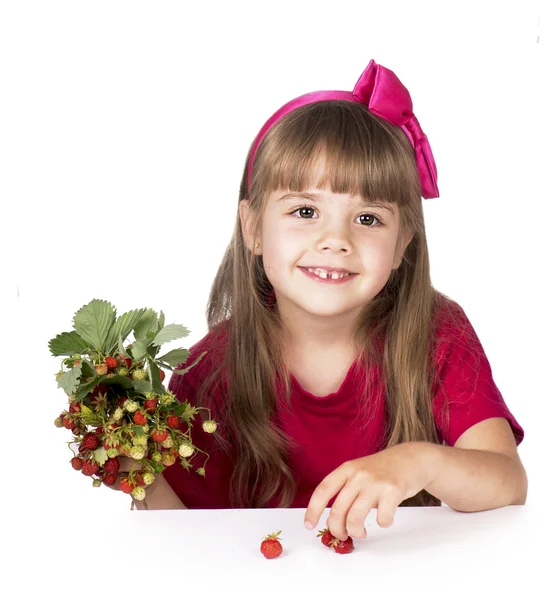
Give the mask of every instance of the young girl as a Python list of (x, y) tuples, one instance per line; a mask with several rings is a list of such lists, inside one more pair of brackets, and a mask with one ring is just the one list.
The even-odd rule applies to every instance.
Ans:
[(527, 478), (516, 449), (525, 434), (502, 399), (480, 341), (461, 307), (432, 287), (421, 198), (439, 197), (436, 167), (429, 143), (412, 111), (411, 96), (394, 73), (371, 60), (352, 91), (318, 91), (300, 96), (279, 109), (265, 124), (249, 150), (241, 183), (235, 230), (213, 284), (207, 308), (208, 334), (191, 348), (185, 367), (207, 352), (187, 374), (173, 374), (168, 387), (182, 401), (209, 409), (219, 428), (210, 436), (199, 426), (207, 411), (201, 410), (192, 429), (192, 442), (209, 455), (203, 477), (195, 471), (206, 464), (202, 452), (189, 458), (192, 466), (188, 473), (178, 461), (163, 472), (140, 508), (305, 507), (308, 527), (314, 527), (326, 506), (332, 507), (328, 528), (339, 538), (365, 536), (364, 520), (372, 508), (378, 508), (377, 523), (390, 526), (397, 506), (440, 505), (442, 501), (457, 510), (473, 511), (526, 502)]

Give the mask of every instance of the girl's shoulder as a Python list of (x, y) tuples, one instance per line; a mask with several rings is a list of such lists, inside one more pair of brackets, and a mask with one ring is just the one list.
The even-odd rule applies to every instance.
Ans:
[(476, 331), (462, 306), (455, 301), (439, 293), (433, 317), (433, 331), (437, 362), (443, 362), (462, 352), (466, 352), (478, 355), (483, 354), (483, 349)]

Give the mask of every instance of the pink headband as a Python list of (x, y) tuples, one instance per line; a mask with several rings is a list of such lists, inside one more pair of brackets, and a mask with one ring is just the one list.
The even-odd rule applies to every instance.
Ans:
[(437, 169), (427, 137), (423, 132), (416, 117), (412, 111), (413, 107), (410, 95), (393, 71), (379, 65), (372, 59), (358, 80), (352, 93), (345, 91), (319, 91), (307, 93), (288, 102), (273, 114), (264, 125), (257, 137), (251, 153), (248, 168), (248, 189), (251, 184), (252, 165), (257, 150), (263, 138), (268, 131), (282, 116), (299, 107), (309, 103), (328, 100), (345, 100), (366, 104), (370, 112), (384, 119), (390, 123), (401, 127), (410, 140), (414, 149), (421, 185), (423, 199), (439, 197), (437, 182)]

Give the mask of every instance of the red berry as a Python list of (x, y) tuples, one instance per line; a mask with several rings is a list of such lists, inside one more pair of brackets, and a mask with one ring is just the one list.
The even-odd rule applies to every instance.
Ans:
[(351, 553), (354, 549), (352, 537), (348, 536), (346, 540), (342, 541), (336, 538), (335, 537), (331, 545), (336, 553), (343, 554)]
[(134, 414), (134, 422), (138, 425), (145, 425), (147, 422), (147, 417), (138, 410)]
[(282, 553), (283, 549), (278, 537), (281, 532), (279, 531), (269, 535), (263, 540), (261, 544), (260, 549), (264, 556), (268, 559), (272, 559), (278, 557)]
[(170, 428), (177, 429), (179, 425), (179, 420), (178, 416), (174, 415), (169, 415), (166, 419), (167, 424)]
[(135, 486), (134, 485), (128, 478), (121, 478), (119, 486), (121, 491), (128, 494), (132, 492)]
[(114, 485), (116, 482), (118, 477), (116, 473), (107, 473), (104, 477), (102, 481), (107, 485), (110, 486)]
[(168, 430), (164, 429), (156, 429), (152, 431), (151, 435), (152, 439), (159, 443), (165, 441), (168, 437), (169, 433)]
[(329, 546), (330, 546), (334, 539), (334, 538), (328, 529), (329, 528), (326, 528), (322, 530), (317, 534), (317, 537), (321, 537), (321, 541), (324, 545)]
[(165, 374), (163, 370), (162, 369), (158, 370), (160, 371), (160, 380), (161, 382), (164, 381), (165, 377)]
[(69, 412), (72, 413), (79, 413), (81, 410), (81, 406), (80, 402), (71, 402), (69, 406)]
[(76, 426), (75, 425), (72, 419), (68, 416), (67, 416), (63, 418), (63, 426), (68, 429), (71, 429)]
[(96, 473), (97, 473), (99, 469), (99, 464), (92, 460), (85, 460), (82, 467), (82, 472), (84, 475), (91, 476)]
[(118, 361), (116, 358), (112, 357), (105, 357), (105, 362), (107, 366), (109, 371), (115, 369), (118, 365)]
[(71, 464), (73, 468), (77, 470), (81, 470), (83, 465), (83, 463), (82, 459), (78, 457), (75, 457), (71, 459)]
[(119, 398), (117, 404), (119, 407), (123, 406), (124, 403), (128, 398), (124, 396), (120, 397)]
[(93, 433), (87, 433), (83, 438), (83, 444), (86, 449), (91, 450), (95, 450), (98, 448), (100, 441), (98, 436)]
[(144, 406), (146, 411), (147, 412), (151, 414), (155, 412), (158, 402), (159, 401), (156, 398), (150, 399), (145, 400)]
[(119, 470), (120, 466), (120, 462), (119, 462), (118, 458), (114, 457), (107, 459), (103, 466), (105, 471), (110, 474), (117, 474)]

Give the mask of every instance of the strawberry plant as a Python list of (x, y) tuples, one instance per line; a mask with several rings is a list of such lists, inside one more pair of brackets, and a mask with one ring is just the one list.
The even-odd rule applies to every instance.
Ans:
[[(72, 331), (59, 334), (48, 342), (51, 355), (62, 357), (61, 368), (55, 375), (58, 386), (67, 394), (67, 406), (54, 421), (56, 426), (72, 430), (72, 439), (67, 443), (73, 455), (70, 461), (73, 468), (92, 478), (95, 488), (104, 482), (111, 486), (115, 483), (119, 466), (118, 456), (128, 456), (141, 463), (141, 468), (132, 471), (120, 484), (120, 488), (137, 499), (144, 498), (145, 486), (154, 482), (154, 476), (179, 459), (182, 466), (189, 471), (193, 454), (201, 453), (206, 456), (203, 466), (196, 470), (203, 477), (209, 455), (191, 442), (191, 431), (196, 415), (202, 410), (209, 410), (209, 418), (202, 424), (204, 432), (213, 433), (218, 425), (211, 418), (209, 409), (193, 407), (187, 401), (180, 403), (174, 394), (164, 387), (165, 370), (179, 374), (186, 373), (204, 357), (205, 351), (187, 368), (176, 370), (189, 356), (189, 350), (178, 348), (158, 356), (162, 344), (190, 335), (187, 327), (175, 324), (165, 325), (164, 313), (157, 314), (151, 309), (132, 310), (117, 317), (115, 308), (107, 301), (94, 299), (75, 313)], [(134, 340), (124, 347), (124, 343), (133, 331)]]

